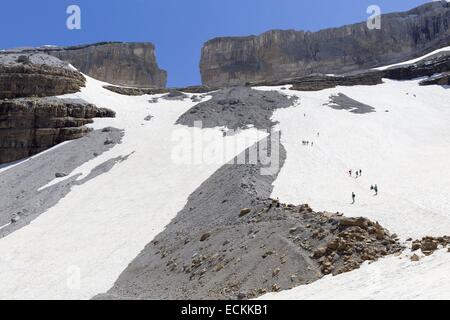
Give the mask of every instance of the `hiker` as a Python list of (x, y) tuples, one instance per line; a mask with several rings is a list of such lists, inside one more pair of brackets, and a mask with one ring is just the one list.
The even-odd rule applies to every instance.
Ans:
[(311, 147), (315, 146), (314, 145), (314, 142), (311, 142)]
[(378, 187), (376, 184), (374, 187), (375, 195), (378, 195)]
[(359, 171), (356, 171), (356, 178), (360, 177), (359, 176)]
[(320, 137), (320, 132), (318, 132), (317, 135), (317, 137)]
[(351, 178), (352, 174), (352, 170), (349, 170), (349, 175)]
[(370, 190), (373, 191), (374, 190), (374, 186), (372, 185), (371, 184)]
[(352, 200), (353, 200), (352, 204), (356, 204), (355, 203), (356, 196), (354, 192), (352, 192)]
[(360, 168), (359, 172), (359, 176), (362, 176), (362, 170)]

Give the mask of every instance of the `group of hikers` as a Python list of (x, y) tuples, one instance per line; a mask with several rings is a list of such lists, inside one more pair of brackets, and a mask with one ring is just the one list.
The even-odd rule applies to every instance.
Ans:
[[(362, 170), (360, 169), (355, 172), (356, 176), (356, 178), (360, 178), (358, 177), (362, 176)], [(349, 170), (348, 172), (350, 177), (352, 177), (353, 173), (353, 170)]]
[[(377, 196), (378, 194), (378, 186), (376, 183), (375, 185), (371, 185), (370, 190), (375, 192), (375, 194), (373, 195)], [(355, 204), (356, 200), (356, 195), (353, 191), (352, 193), (352, 204)], [(357, 170), (356, 173), (356, 178), (361, 177), (362, 175), (362, 170)], [(353, 170), (349, 170), (349, 176), (352, 177)]]
[[(307, 140), (303, 140), (302, 143), (303, 146), (314, 146), (314, 142), (309, 141)], [(318, 131), (317, 136), (318, 137), (320, 137), (320, 133)]]

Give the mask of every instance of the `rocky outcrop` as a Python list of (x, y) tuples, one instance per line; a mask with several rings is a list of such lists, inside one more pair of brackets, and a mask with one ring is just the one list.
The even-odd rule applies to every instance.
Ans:
[(292, 90), (305, 91), (314, 91), (332, 88), (339, 86), (371, 85), (381, 84), (383, 77), (384, 73), (375, 71), (373, 72), (364, 72), (352, 75), (339, 76), (335, 76), (319, 74), (312, 75), (301, 78), (295, 79), (291, 82), (293, 85)]
[(71, 69), (59, 60), (45, 54), (25, 53), (0, 53), (0, 99), (23, 97), (37, 97), (52, 96), (78, 92), (85, 84), (85, 78), (78, 72)]
[(295, 31), (291, 30), (285, 31), (278, 30), (270, 31), (259, 36), (218, 38), (207, 42), (202, 49), (201, 70), (203, 83), (212, 87), (243, 84), (254, 81), (283, 79), (301, 77), (315, 73), (338, 74), (409, 60), (439, 48), (450, 45), (450, 4), (446, 2), (432, 2), (404, 13), (397, 13), (382, 15), (382, 30), (368, 30), (366, 22), (314, 32)]
[(81, 137), (90, 130), (85, 125), (93, 122), (92, 118), (101, 117), (114, 117), (115, 113), (111, 110), (100, 108), (80, 100), (49, 98), (19, 98), (21, 99), (4, 100), (0, 100), (0, 163), (5, 163), (10, 162), (34, 155), (64, 141), (76, 139)]
[(207, 93), (214, 90), (206, 86), (194, 86), (179, 88), (175, 88), (171, 89), (167, 88), (136, 88), (124, 87), (107, 85), (103, 87), (110, 91), (123, 95), (133, 96), (152, 95), (156, 94), (169, 93), (175, 91), (183, 92), (188, 93)]
[(375, 85), (383, 83), (383, 79), (402, 80), (410, 80), (423, 77), (430, 77), (420, 82), (421, 85), (434, 85), (432, 84), (444, 85), (448, 84), (448, 73), (450, 70), (450, 50), (424, 59), (415, 63), (396, 66), (383, 70), (365, 70), (342, 75), (335, 75), (315, 74), (297, 78), (293, 78), (270, 81), (260, 81), (247, 83), (247, 86), (279, 86), (292, 84), (291, 90), (304, 91), (315, 91), (342, 86), (369, 85)]
[(436, 75), (424, 80), (420, 82), (420, 85), (424, 86), (431, 85), (436, 85), (449, 86), (450, 84), (450, 72), (444, 72), (446, 73), (438, 74)]
[(125, 86), (150, 87), (154, 87), (161, 88), (166, 86), (167, 78), (167, 73), (159, 68), (156, 60), (154, 44), (148, 43), (126, 43), (114, 42), (112, 43), (101, 43), (83, 46), (79, 46), (62, 48), (48, 48), (44, 49), (47, 53), (71, 64), (83, 73), (88, 75), (96, 79), (113, 84)]
[[(427, 236), (429, 237), (425, 237), (420, 240), (416, 240), (412, 242), (411, 250), (414, 252), (421, 250), (423, 254), (427, 256), (431, 255), (440, 248), (445, 248), (450, 245), (450, 236), (434, 237)], [(449, 252), (450, 252), (450, 247), (448, 248)]]

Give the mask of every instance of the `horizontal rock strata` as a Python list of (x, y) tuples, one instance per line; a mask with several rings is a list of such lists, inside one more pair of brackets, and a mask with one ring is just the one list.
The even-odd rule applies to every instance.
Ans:
[(7, 99), (21, 97), (39, 97), (52, 96), (78, 92), (85, 84), (85, 79), (80, 73), (65, 66), (59, 61), (52, 61), (48, 56), (41, 54), (38, 55), (30, 54), (25, 55), (21, 54), (0, 54), (0, 99)]
[(101, 117), (114, 117), (115, 113), (111, 110), (100, 108), (79, 100), (48, 98), (20, 98), (22, 99), (4, 100), (0, 100), (0, 163), (10, 162), (34, 155), (64, 141), (71, 140), (79, 138), (90, 130), (84, 125), (93, 122), (92, 118)]

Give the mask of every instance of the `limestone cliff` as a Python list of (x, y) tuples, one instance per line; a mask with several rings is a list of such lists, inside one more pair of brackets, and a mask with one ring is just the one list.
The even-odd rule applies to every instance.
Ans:
[(266, 80), (275, 80), (299, 77), (315, 73), (334, 73), (339, 74), (372, 67), (389, 64), (414, 58), (438, 48), (450, 45), (450, 2), (432, 2), (404, 13), (383, 14), (381, 21), (381, 30), (369, 30), (366, 22), (315, 32), (309, 32), (288, 30), (284, 31), (278, 30), (270, 31), (258, 36), (217, 38), (209, 41), (203, 47), (200, 65), (203, 84), (213, 87), (243, 84), (247, 82)]
[(20, 99), (0, 100), (0, 163), (10, 162), (34, 155), (64, 141), (80, 138), (90, 130), (85, 125), (93, 122), (92, 118), (101, 117), (113, 117), (116, 115), (111, 110), (99, 108), (93, 105), (80, 100), (61, 99), (53, 98), (18, 98)]
[(99, 43), (90, 45), (61, 48), (47, 48), (45, 52), (71, 64), (80, 71), (96, 79), (118, 85), (144, 87), (155, 87), (162, 88), (166, 86), (167, 78), (167, 73), (159, 68), (156, 60), (154, 44), (148, 43), (128, 43), (113, 42), (109, 43)]
[(21, 97), (29, 97), (33, 96), (38, 97), (59, 95), (78, 92), (85, 84), (85, 79), (80, 73), (73, 70), (56, 58), (40, 53), (26, 53), (20, 52), (18, 53), (0, 53), (0, 99), (6, 99)]

